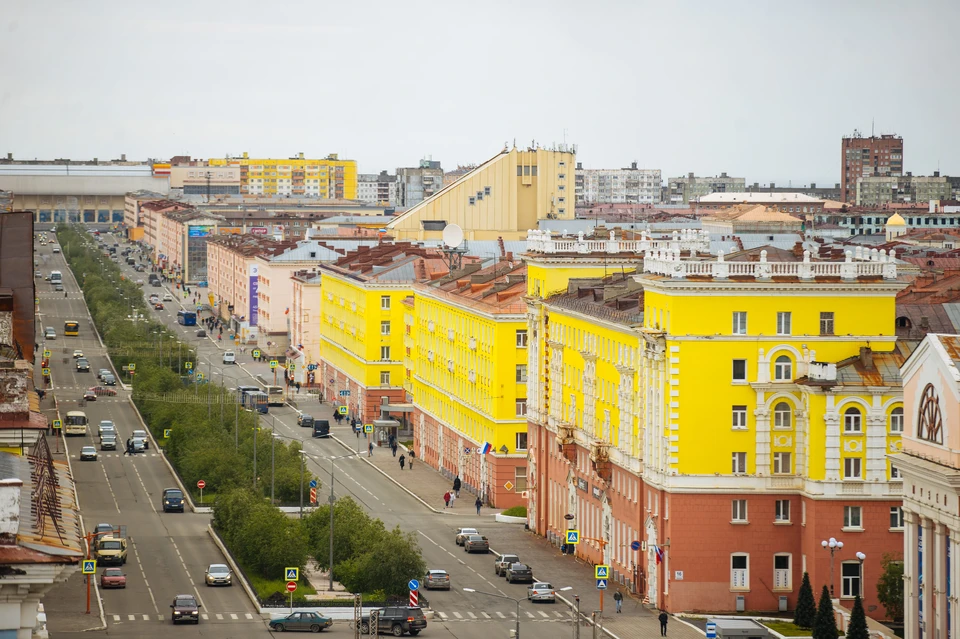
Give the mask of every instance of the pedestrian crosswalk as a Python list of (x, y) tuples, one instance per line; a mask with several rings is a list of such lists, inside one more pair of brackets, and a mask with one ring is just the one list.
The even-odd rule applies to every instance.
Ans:
[[(104, 453), (98, 451), (98, 458), (123, 457), (128, 457), (132, 459), (135, 459), (143, 457), (156, 457), (160, 455), (157, 453), (140, 453), (132, 455), (125, 455), (122, 453)], [(79, 456), (76, 454), (71, 454), (71, 459), (78, 459)]]
[[(262, 621), (259, 615), (246, 612), (228, 613), (230, 612), (218, 613), (207, 613), (205, 612), (200, 614), (201, 621), (232, 623), (230, 622), (240, 622), (244, 623), (254, 621)], [(170, 616), (161, 614), (145, 614), (141, 613), (135, 614), (108, 614), (106, 616), (109, 621), (114, 624), (119, 624), (135, 622), (170, 622)]]
[[(465, 612), (453, 611), (449, 612), (439, 611), (434, 611), (435, 620), (441, 622), (484, 622), (506, 620), (513, 620), (517, 618), (517, 612), (506, 613), (497, 611), (492, 613), (484, 612), (475, 613), (469, 611)], [(554, 610), (548, 611), (538, 610), (534, 612), (521, 611), (520, 620), (532, 622), (572, 622), (575, 614), (571, 611), (562, 611)]]

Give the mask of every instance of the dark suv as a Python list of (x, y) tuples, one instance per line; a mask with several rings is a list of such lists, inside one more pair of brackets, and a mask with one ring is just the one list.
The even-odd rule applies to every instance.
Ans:
[(182, 490), (175, 488), (168, 488), (163, 491), (162, 500), (163, 512), (171, 512), (175, 511), (180, 512), (184, 512), (184, 496)]
[[(402, 636), (405, 632), (412, 636), (418, 635), (427, 625), (427, 621), (420, 607), (398, 606), (382, 608), (379, 611), (378, 633), (389, 633), (395, 636)], [(360, 630), (362, 634), (369, 632), (369, 615), (361, 617)]]
[(197, 601), (193, 595), (177, 595), (171, 605), (172, 613), (171, 617), (174, 625), (181, 622), (199, 624), (199, 609), (201, 606)]

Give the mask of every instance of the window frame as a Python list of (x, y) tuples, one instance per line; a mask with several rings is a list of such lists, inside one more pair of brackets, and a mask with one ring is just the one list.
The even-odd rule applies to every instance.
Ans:
[[(747, 474), (747, 465), (746, 452), (742, 451), (733, 451), (731, 459), (731, 474), (738, 475)], [(740, 470), (737, 470), (739, 466)]]
[[(520, 431), (515, 434), (515, 450), (519, 452), (520, 451), (528, 451), (528, 431)], [(522, 439), (523, 446), (521, 448), (521, 435)]]
[(900, 531), (904, 530), (904, 519), (902, 506), (891, 506), (889, 514), (890, 518), (890, 531)]
[(781, 354), (774, 361), (774, 381), (779, 382), (793, 382), (793, 360), (787, 354)]
[(390, 371), (380, 371), (380, 386), (390, 386)]
[[(835, 312), (830, 312), (820, 311), (819, 320), (820, 336), (832, 336), (836, 334), (835, 329)], [(825, 327), (829, 329), (825, 331)]]
[[(750, 557), (749, 553), (739, 552), (735, 552), (730, 554), (730, 591), (743, 592), (749, 591), (750, 587)], [(734, 568), (734, 559), (744, 558), (745, 568)], [(735, 579), (735, 571), (742, 571), (743, 580)]]
[[(843, 433), (846, 435), (863, 435), (863, 413), (859, 406), (849, 406), (844, 410), (843, 417)], [(855, 414), (856, 419), (853, 418)]]
[[(896, 435), (902, 435), (904, 431), (904, 410), (902, 406), (899, 406), (892, 409), (889, 415), (888, 424), (888, 433)], [(895, 422), (899, 422), (899, 428), (895, 430)]]
[(744, 499), (733, 499), (731, 502), (731, 523), (749, 523), (748, 514), (748, 500)]
[(732, 335), (746, 335), (748, 328), (748, 320), (747, 311), (732, 311)]
[(516, 348), (527, 348), (528, 342), (527, 329), (517, 329), (515, 335), (516, 333)]
[[(853, 599), (862, 592), (863, 586), (863, 564), (858, 560), (847, 560), (841, 562), (840, 577), (841, 575), (841, 590), (840, 599)], [(845, 573), (848, 566), (856, 569), (856, 576), (847, 576)], [(852, 588), (855, 583), (857, 588)]]
[(788, 311), (777, 312), (777, 335), (784, 336), (792, 335), (792, 312)]
[[(843, 463), (843, 481), (863, 481), (863, 461), (861, 457), (857, 456), (853, 456), (851, 457), (845, 457), (842, 459)], [(855, 475), (848, 474), (848, 471), (853, 469), (857, 470), (857, 474)], [(848, 461), (851, 468), (848, 469)]]
[(517, 466), (515, 469), (514, 485), (515, 485), (513, 493), (521, 493), (527, 491), (528, 479), (528, 470), (526, 466)]
[[(772, 457), (772, 467), (771, 465), (772, 474), (777, 475), (793, 475), (792, 458), (792, 451), (774, 451)], [(784, 455), (787, 463), (787, 470), (784, 472), (783, 465)]]
[(391, 310), (391, 296), (387, 295), (381, 295), (381, 310)]
[[(793, 590), (792, 584), (793, 566), (792, 553), (780, 552), (773, 554), (773, 590), (776, 592), (787, 592)], [(781, 585), (777, 585), (777, 574), (778, 570), (782, 570), (786, 572), (786, 583)], [(776, 564), (778, 558), (786, 558), (788, 566), (786, 569), (777, 569)]]
[(380, 361), (392, 361), (390, 358), (390, 345), (380, 346)]
[(527, 383), (528, 375), (527, 368), (527, 364), (517, 364), (515, 369), (516, 373), (515, 377), (516, 379), (516, 383)]
[(518, 398), (515, 400), (516, 412), (517, 416), (527, 416), (527, 398)]
[(380, 332), (381, 336), (389, 336), (391, 333), (391, 322), (388, 320), (382, 320), (381, 323)]
[(733, 405), (732, 407), (731, 422), (733, 430), (748, 430), (747, 419), (747, 405)]
[[(778, 401), (774, 406), (773, 415), (774, 413), (774, 423), (773, 428), (776, 430), (791, 430), (793, 426), (793, 408), (788, 401)], [(782, 417), (785, 413), (787, 425), (782, 425)], [(786, 410), (781, 410), (782, 405), (786, 407)]]
[(843, 530), (863, 530), (863, 517), (862, 506), (858, 505), (843, 505)]
[(791, 516), (791, 499), (779, 499), (775, 501), (775, 511), (774, 522), (779, 524), (792, 523)]
[[(736, 358), (732, 360), (731, 376), (732, 374), (732, 383), (739, 384), (743, 384), (748, 383), (748, 374), (747, 360), (743, 358)], [(738, 362), (743, 362), (743, 377), (741, 378), (736, 377), (736, 368)]]

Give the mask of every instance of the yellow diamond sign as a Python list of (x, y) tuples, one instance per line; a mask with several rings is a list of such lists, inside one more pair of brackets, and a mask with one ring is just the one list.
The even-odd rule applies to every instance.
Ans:
[(514, 484), (510, 481), (509, 480), (504, 484), (504, 488), (508, 491), (512, 491), (514, 487)]

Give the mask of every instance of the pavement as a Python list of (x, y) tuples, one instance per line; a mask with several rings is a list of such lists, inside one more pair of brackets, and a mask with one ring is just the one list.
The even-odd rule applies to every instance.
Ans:
[[(592, 567), (566, 554), (519, 525), (495, 522), (495, 510), (483, 508), (478, 516), (471, 497), (464, 490), (452, 509), (443, 509), (442, 494), (451, 488), (451, 481), (418, 460), (403, 472), (388, 448), (376, 447), (372, 457), (367, 458), (365, 435), (358, 440), (350, 426), (334, 424), (331, 405), (303, 397), (304, 392), (283, 407), (271, 407), (261, 423), (282, 438), (300, 440), (308, 459), (307, 470), (320, 479), (320, 500), (330, 491), (331, 478), (335, 497), (350, 496), (388, 527), (398, 526), (417, 535), (428, 569), (446, 569), (451, 575), (453, 589), (420, 593), (436, 614), (424, 636), (443, 634), (462, 639), (488, 639), (492, 635), (505, 637), (519, 619), (524, 639), (550, 639), (575, 635), (573, 604), (579, 595), (581, 614), (588, 618), (601, 606)], [(159, 620), (164, 602), (180, 588), (189, 593), (204, 565), (214, 561), (215, 549), (204, 532), (209, 515), (163, 515), (154, 511), (156, 491), (175, 483), (161, 459), (147, 456), (107, 458), (75, 466), (85, 524), (116, 520), (129, 526), (152, 590), (156, 591), (157, 609), (144, 607), (150, 600), (144, 591), (127, 598), (123, 590), (103, 594), (108, 635), (147, 636), (168, 631)], [(173, 292), (179, 303), (168, 303), (163, 311), (153, 311), (181, 340), (199, 351), (195, 369), (204, 371), (214, 382), (226, 385), (255, 384), (258, 376), (273, 383), (268, 363), (253, 362), (249, 349), (238, 357), (237, 365), (222, 365), (222, 351), (234, 345), (196, 336), (196, 327), (178, 326), (175, 318), (184, 297)], [(508, 584), (493, 574), (494, 555), (467, 554), (453, 542), (456, 528), (473, 525), (489, 538), (493, 551), (516, 553), (534, 568), (536, 579), (552, 583), (561, 597), (555, 604), (536, 604), (526, 601), (526, 584)], [(204, 603), (209, 618), (200, 623), (201, 632), (215, 636), (246, 636), (266, 629), (239, 588), (208, 589), (196, 589), (206, 598), (211, 590), (224, 599)], [(611, 589), (605, 595), (601, 625), (613, 639), (636, 639), (660, 636), (655, 615), (625, 594), (622, 614), (615, 614)], [(94, 429), (99, 419), (115, 419), (118, 424), (136, 423), (136, 416), (126, 398), (87, 404)], [(86, 318), (81, 297), (68, 285), (68, 299), (41, 300), (41, 309), (45, 314), (53, 303), (57, 318), (41, 325), (61, 326), (66, 314)], [(298, 427), (294, 405), (320, 419), (330, 419), (333, 437), (313, 440), (310, 430)], [(58, 368), (60, 360), (54, 364), (54, 387), (61, 383), (68, 398), (86, 383), (86, 375)], [(95, 352), (91, 364), (94, 370), (107, 365), (89, 326), (82, 322), (82, 346)], [(55, 636), (71, 630), (65, 614), (51, 612), (56, 591), (44, 600)], [(669, 636), (701, 639), (703, 634), (685, 623), (671, 618)], [(584, 622), (579, 637), (592, 637), (593, 627)], [(65, 603), (72, 595), (75, 585), (61, 587)], [(269, 469), (269, 451), (262, 451), (261, 465)], [(351, 631), (337, 624), (330, 631), (338, 635)], [(170, 290), (147, 286), (143, 294)], [(260, 482), (270, 482), (269, 470), (260, 474)], [(123, 265), (128, 277), (144, 278)], [(75, 453), (79, 440), (70, 440), (71, 456)], [(313, 583), (321, 591), (326, 583)], [(65, 280), (73, 281), (64, 267)]]

